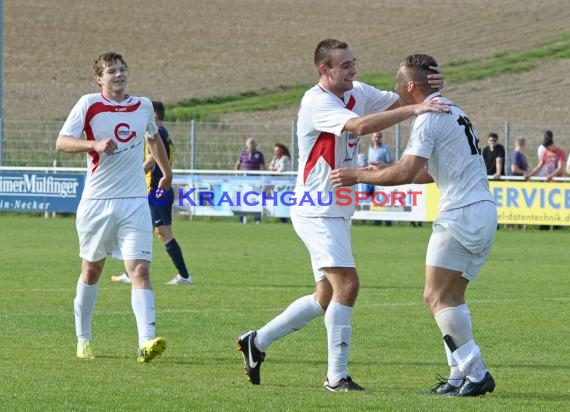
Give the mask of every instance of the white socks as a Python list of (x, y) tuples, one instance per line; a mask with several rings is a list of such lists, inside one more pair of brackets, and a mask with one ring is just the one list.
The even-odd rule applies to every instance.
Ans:
[(324, 320), (327, 331), (328, 345), (328, 366), (327, 377), (329, 384), (334, 385), (344, 378), (348, 377), (348, 358), (352, 331), (351, 322), (353, 308), (331, 300), (326, 312)]
[[(74, 300), (74, 312), (76, 331), (76, 335), (79, 342), (92, 340), (92, 321), (99, 285), (87, 285), (79, 279), (77, 285), (76, 296)], [(147, 340), (156, 338), (155, 325), (154, 295), (152, 290), (144, 289), (132, 289), (131, 296), (131, 301), (132, 307), (136, 320), (139, 338), (139, 347)]]
[(131, 302), (133, 311), (135, 315), (137, 325), (139, 340), (139, 347), (142, 347), (147, 340), (154, 339), (156, 336), (155, 320), (156, 320), (154, 304), (154, 294), (152, 290), (146, 289), (132, 289), (131, 296)]
[(290, 333), (300, 329), (317, 317), (325, 314), (324, 322), (327, 330), (328, 352), (328, 366), (327, 377), (330, 384), (335, 384), (342, 379), (348, 377), (348, 358), (352, 331), (351, 322), (353, 308), (331, 301), (325, 313), (313, 294), (302, 297), (293, 302), (280, 314), (257, 331), (254, 343), (259, 350), (264, 352), (272, 342)]
[(74, 300), (74, 312), (77, 341), (88, 341), (92, 340), (92, 328), (91, 328), (94, 309), (95, 307), (98, 290), (98, 283), (94, 285), (88, 285), (82, 282), (80, 277), (78, 281), (76, 291), (76, 296)]
[(284, 311), (261, 328), (257, 332), (254, 342), (255, 346), (263, 353), (272, 342), (290, 333), (302, 328), (312, 320), (318, 316), (322, 316), (325, 312), (317, 301), (315, 295), (314, 294), (304, 296), (291, 303)]
[(463, 304), (456, 307), (445, 308), (435, 314), (435, 319), (443, 336), (449, 335), (457, 347), (456, 351), (452, 353), (446, 344), (445, 347), (447, 359), (450, 370), (449, 383), (458, 387), (465, 376), (472, 382), (478, 382), (483, 379), (487, 370), (481, 357), (480, 349), (475, 343), (472, 337), (472, 324), (469, 310), (467, 304)]
[(480, 349), (472, 339), (464, 345), (460, 347), (452, 354), (458, 365), (459, 370), (472, 382), (480, 382), (485, 376), (487, 369), (482, 359)]
[(447, 335), (451, 336), (455, 344), (458, 348), (467, 342), (472, 339), (472, 331), (470, 314), (467, 305), (466, 304), (455, 307), (451, 307), (440, 310), (439, 312), (435, 314), (435, 319), (443, 336)]

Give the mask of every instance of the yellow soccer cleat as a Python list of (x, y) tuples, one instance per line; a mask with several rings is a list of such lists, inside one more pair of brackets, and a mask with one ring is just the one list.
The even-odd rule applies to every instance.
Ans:
[(166, 340), (162, 337), (158, 337), (147, 341), (144, 346), (138, 349), (138, 353), (137, 362), (140, 364), (149, 362), (156, 357), (161, 355), (164, 351), (166, 347)]
[(95, 359), (95, 357), (93, 347), (90, 341), (81, 341), (77, 343), (77, 358), (90, 360)]

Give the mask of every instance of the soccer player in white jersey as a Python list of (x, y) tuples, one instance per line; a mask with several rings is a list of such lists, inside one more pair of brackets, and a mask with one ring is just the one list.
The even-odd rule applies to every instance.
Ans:
[(473, 339), (471, 317), (465, 298), (465, 292), (469, 282), (475, 280), (487, 259), (496, 234), (497, 222), (496, 206), (490, 192), (478, 137), (469, 118), (459, 107), (432, 90), (425, 81), (426, 76), (437, 63), (433, 57), (421, 54), (409, 55), (399, 69), (396, 77), (397, 85), (396, 90), (403, 106), (420, 102), (435, 101), (450, 105), (451, 113), (426, 113), (417, 117), (411, 126), (409, 142), (399, 163), (382, 168), (345, 169), (333, 170), (331, 180), (335, 186), (353, 185), (362, 182), (384, 186), (412, 183), (426, 183), (435, 182), (440, 192), (440, 212), (433, 225), (433, 231), (427, 248), (424, 301), (433, 314), (444, 339), (444, 346), (451, 371), (448, 379), (441, 381), (431, 390), (435, 393), (456, 396), (478, 396), (494, 390), (495, 382), (483, 362), (480, 349)]
[[(354, 203), (340, 202), (329, 180), (329, 172), (336, 167), (356, 167), (359, 137), (388, 127), (413, 115), (433, 110), (448, 110), (444, 106), (425, 103), (400, 108), (397, 95), (356, 81), (356, 57), (346, 43), (331, 38), (320, 42), (315, 50), (314, 62), (319, 74), (319, 83), (306, 92), (301, 102), (298, 117), (299, 168), (295, 192), (297, 205), (292, 207), (291, 214), (294, 229), (305, 244), (310, 254), (316, 288), (315, 293), (297, 299), (283, 312), (257, 331), (245, 331), (237, 340), (238, 348), (243, 354), (246, 373), (253, 384), (260, 384), (260, 368), (265, 356), (265, 351), (272, 342), (303, 327), (314, 318), (324, 315), (328, 346), (328, 369), (325, 381), (325, 389), (337, 392), (364, 390), (361, 386), (352, 381), (348, 373), (348, 359), (351, 337), (351, 317), (360, 284), (351, 250), (350, 219), (354, 211)], [(442, 83), (443, 75), (434, 74), (434, 87), (439, 88)], [(353, 196), (351, 188), (346, 195)]]
[(107, 254), (123, 260), (125, 268), (132, 280), (131, 302), (138, 330), (138, 363), (145, 363), (162, 354), (166, 346), (164, 338), (156, 336), (154, 298), (150, 280), (149, 269), (152, 253), (152, 224), (148, 202), (143, 164), (145, 140), (164, 175), (159, 184), (160, 189), (169, 190), (172, 178), (172, 170), (155, 122), (152, 103), (148, 98), (131, 96), (125, 93), (128, 75), (126, 62), (120, 54), (109, 52), (97, 57), (94, 64), (94, 76), (101, 92), (82, 96), (72, 109), (60, 132), (56, 142), (57, 150), (69, 153), (85, 152), (87, 156), (87, 173), (83, 195), (77, 210), (76, 225), (79, 239), (82, 268), (78, 282), (74, 306), (78, 358), (94, 359), (92, 340), (92, 320), (98, 289), (98, 284)]

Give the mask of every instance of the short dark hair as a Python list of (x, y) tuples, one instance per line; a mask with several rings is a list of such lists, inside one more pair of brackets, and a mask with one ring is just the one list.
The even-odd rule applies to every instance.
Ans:
[(165, 115), (165, 108), (162, 102), (153, 100), (152, 103), (154, 111), (158, 120), (160, 121), (164, 121)]
[(499, 138), (497, 133), (491, 132), (490, 134), (489, 132), (488, 138), (494, 139), (498, 141)]
[(431, 87), (427, 81), (427, 75), (437, 73), (437, 72), (429, 68), (438, 66), (437, 61), (432, 56), (425, 54), (413, 54), (406, 57), (401, 65), (411, 70), (408, 71), (409, 79), (415, 82), (420, 87), (431, 90)]
[(332, 55), (331, 51), (335, 49), (346, 49), (349, 47), (347, 43), (334, 39), (326, 39), (319, 42), (315, 50), (314, 55), (314, 63), (317, 67), (321, 64), (325, 63), (328, 67), (332, 67)]
[(554, 143), (553, 138), (553, 133), (549, 130), (547, 130), (544, 135), (542, 145), (545, 147), (547, 147), (553, 144)]

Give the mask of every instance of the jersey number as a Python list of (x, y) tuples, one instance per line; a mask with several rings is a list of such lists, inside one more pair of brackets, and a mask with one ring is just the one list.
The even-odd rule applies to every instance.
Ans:
[(481, 150), (479, 144), (479, 140), (473, 128), (471, 121), (467, 117), (463, 116), (459, 116), (457, 120), (460, 126), (464, 127), (467, 140), (471, 150), (471, 155), (481, 154)]

